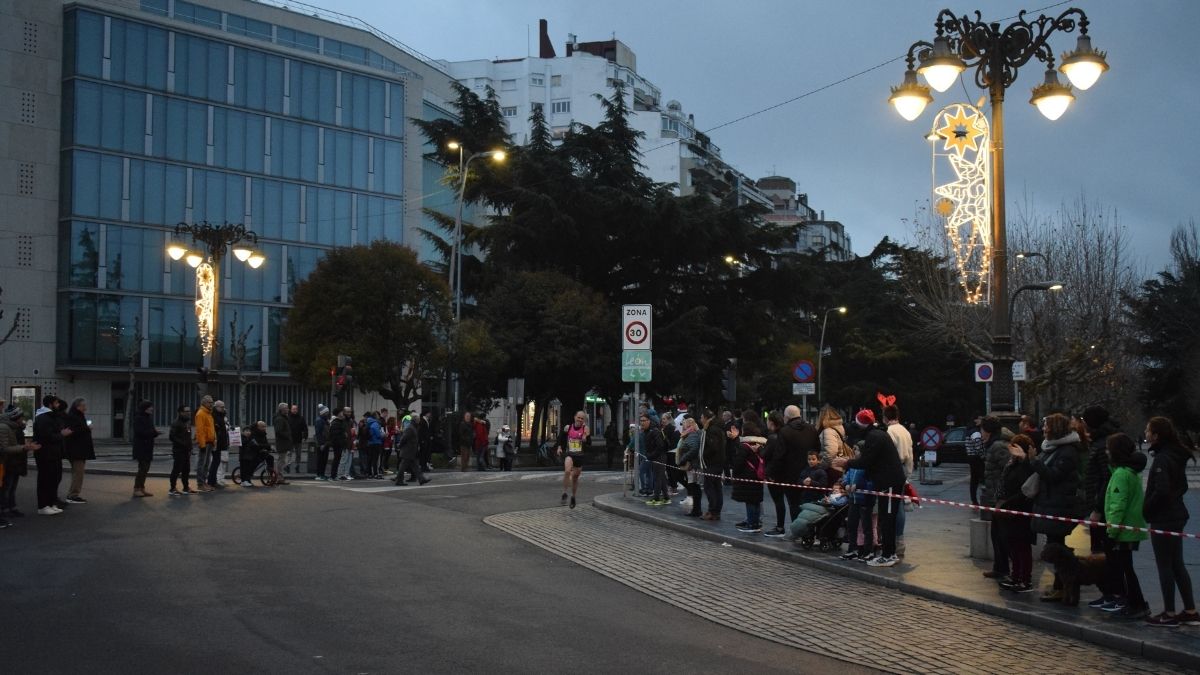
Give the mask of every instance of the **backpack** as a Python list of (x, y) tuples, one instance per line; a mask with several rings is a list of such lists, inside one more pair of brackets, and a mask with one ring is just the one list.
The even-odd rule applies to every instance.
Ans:
[(757, 463), (753, 463), (748, 459), (746, 462), (747, 466), (752, 470), (757, 480), (761, 481), (765, 481), (766, 478), (765, 473), (765, 464), (760, 455), (753, 455), (758, 458)]

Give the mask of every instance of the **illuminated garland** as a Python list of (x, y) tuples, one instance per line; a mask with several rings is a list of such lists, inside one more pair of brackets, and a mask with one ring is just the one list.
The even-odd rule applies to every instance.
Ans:
[(196, 268), (196, 290), (195, 309), (198, 327), (198, 335), (202, 352), (205, 356), (210, 355), (214, 350), (215, 336), (216, 277), (212, 265), (208, 262), (203, 262)]
[[(989, 127), (985, 117), (976, 107), (966, 104), (953, 104), (942, 109), (935, 118), (932, 132), (935, 138), (933, 146), (934, 172), (934, 213), (943, 218), (949, 252), (969, 304), (988, 303), (991, 259), (990, 215), (990, 164), (988, 160)], [(956, 178), (952, 181), (938, 184), (939, 157), (944, 157)]]

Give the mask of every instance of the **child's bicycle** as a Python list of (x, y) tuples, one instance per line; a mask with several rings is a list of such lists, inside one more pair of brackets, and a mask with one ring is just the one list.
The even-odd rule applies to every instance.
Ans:
[[(267, 462), (265, 456), (252, 472), (257, 475), (257, 479), (261, 485), (268, 487), (273, 487), (283, 482), (282, 477), (276, 468), (273, 462)], [(233, 469), (231, 475), (231, 479), (234, 483), (241, 484), (243, 481), (240, 465)], [(295, 462), (290, 462), (283, 468), (293, 466)]]

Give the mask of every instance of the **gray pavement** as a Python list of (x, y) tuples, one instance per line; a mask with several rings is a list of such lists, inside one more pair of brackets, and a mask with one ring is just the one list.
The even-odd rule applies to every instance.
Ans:
[[(999, 592), (995, 583), (982, 577), (982, 572), (990, 569), (991, 562), (969, 558), (969, 523), (973, 516), (969, 510), (931, 505), (909, 513), (906, 531), (907, 555), (901, 564), (892, 568), (874, 568), (838, 560), (835, 554), (803, 550), (788, 542), (738, 532), (732, 524), (744, 518), (744, 506), (727, 498), (723, 520), (715, 524), (684, 516), (682, 508), (675, 503), (667, 507), (648, 507), (642, 499), (626, 498), (619, 494), (601, 495), (594, 503), (602, 510), (721, 543), (727, 543), (803, 566), (975, 610), (1022, 624), (1141, 656), (1196, 668), (1200, 661), (1200, 629), (1187, 627), (1175, 629), (1152, 628), (1139, 622), (1126, 622), (1083, 605), (1098, 594), (1093, 587), (1082, 590), (1080, 608), (1038, 602), (1037, 593), (1017, 595)], [(938, 471), (944, 482), (941, 486), (917, 486), (922, 495), (946, 499), (967, 499), (967, 468), (950, 465)], [(1157, 574), (1148, 543), (1134, 557), (1144, 594), (1154, 608), (1161, 608)], [(1200, 542), (1192, 540), (1185, 542), (1185, 559), (1194, 581), (1200, 581)], [(1035, 581), (1049, 587), (1053, 572), (1035, 558)], [(1089, 539), (1081, 527), (1067, 541), (1078, 551), (1088, 551)], [(1188, 504), (1192, 513), (1200, 513), (1200, 489), (1188, 492)], [(763, 523), (773, 523), (773, 504), (764, 502)], [(1194, 481), (1200, 474), (1194, 467), (1188, 471)]]

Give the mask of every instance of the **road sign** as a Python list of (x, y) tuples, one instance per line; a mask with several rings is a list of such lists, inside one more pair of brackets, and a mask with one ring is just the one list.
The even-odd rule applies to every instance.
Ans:
[(919, 440), (920, 445), (927, 450), (935, 451), (943, 445), (944, 438), (941, 430), (933, 426), (929, 426), (922, 430)]
[(652, 375), (652, 355), (650, 351), (640, 350), (625, 350), (622, 354), (622, 382), (650, 382)]
[(1018, 382), (1022, 381), (1026, 381), (1026, 377), (1027, 373), (1026, 368), (1026, 362), (1022, 361), (1014, 361), (1012, 365), (1012, 376), (1013, 380)]
[(974, 369), (975, 382), (991, 382), (993, 379), (994, 371), (992, 362), (983, 362), (981, 363), (976, 363)]
[(799, 383), (807, 383), (812, 382), (815, 376), (815, 369), (813, 363), (807, 360), (801, 360), (793, 364), (792, 375), (795, 381)]
[(808, 382), (810, 383), (793, 383), (792, 390), (793, 395), (804, 396), (811, 395), (815, 395), (816, 391), (815, 383)]
[(648, 304), (631, 305), (622, 306), (622, 332), (623, 350), (652, 350), (652, 306)]

